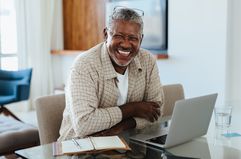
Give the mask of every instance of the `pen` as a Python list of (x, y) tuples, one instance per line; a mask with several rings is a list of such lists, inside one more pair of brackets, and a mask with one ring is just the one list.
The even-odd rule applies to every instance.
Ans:
[(79, 143), (73, 138), (72, 140), (75, 145), (79, 148), (81, 149), (81, 147)]

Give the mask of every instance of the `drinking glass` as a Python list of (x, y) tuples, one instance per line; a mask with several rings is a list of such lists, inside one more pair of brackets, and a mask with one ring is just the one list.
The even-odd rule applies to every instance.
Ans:
[(222, 107), (215, 107), (214, 111), (215, 115), (215, 124), (216, 128), (220, 129), (224, 129), (228, 130), (228, 128), (229, 128), (231, 124), (232, 112), (232, 107), (230, 106), (224, 106)]

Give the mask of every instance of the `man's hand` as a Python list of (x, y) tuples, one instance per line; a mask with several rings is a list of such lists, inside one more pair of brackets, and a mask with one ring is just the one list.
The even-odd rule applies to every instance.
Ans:
[(153, 102), (130, 102), (132, 103), (128, 103), (121, 106), (120, 107), (121, 110), (123, 115), (123, 119), (125, 119), (131, 117), (138, 117), (146, 119), (152, 122), (155, 122), (153, 121), (158, 120), (158, 118), (160, 115), (160, 107), (157, 103)]
[(90, 135), (91, 136), (108, 136), (117, 135), (125, 131), (126, 130), (130, 129), (135, 128), (136, 124), (135, 120), (133, 118), (129, 118), (124, 120), (123, 120), (119, 123), (115, 125), (109, 129), (104, 130)]

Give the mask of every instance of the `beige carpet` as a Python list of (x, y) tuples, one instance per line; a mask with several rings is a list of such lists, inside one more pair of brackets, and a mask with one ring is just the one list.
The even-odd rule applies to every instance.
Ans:
[(36, 112), (34, 111), (30, 111), (28, 112), (15, 112), (15, 115), (20, 118), (23, 122), (31, 124), (37, 127), (38, 126), (37, 121)]

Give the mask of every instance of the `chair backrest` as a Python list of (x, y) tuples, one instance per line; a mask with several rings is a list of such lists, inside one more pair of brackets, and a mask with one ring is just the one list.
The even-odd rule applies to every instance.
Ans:
[(59, 130), (61, 125), (63, 114), (63, 113), (65, 106), (65, 95), (63, 94), (59, 94), (55, 95), (52, 95), (48, 96), (40, 97), (35, 100), (35, 104), (37, 116), (38, 124), (39, 128), (40, 142), (41, 144), (45, 144), (53, 142), (57, 140), (59, 136)]
[(184, 99), (184, 92), (183, 88), (181, 84), (172, 84), (168, 85), (163, 85), (164, 101), (164, 102), (161, 112), (161, 116), (163, 117), (167, 116), (171, 116), (173, 111), (173, 109), (175, 105), (175, 103), (177, 100)]
[(32, 68), (28, 68), (28, 69), (19, 70), (15, 71), (1, 70), (0, 71), (0, 78), (1, 80), (12, 81), (16, 80), (19, 81), (24, 81), (28, 83), (30, 82), (31, 78)]
[(15, 71), (0, 70), (0, 81), (1, 95), (16, 95), (17, 101), (24, 100), (28, 99), (29, 95), (30, 85), (32, 74), (32, 68), (28, 68), (30, 69), (27, 69)]

